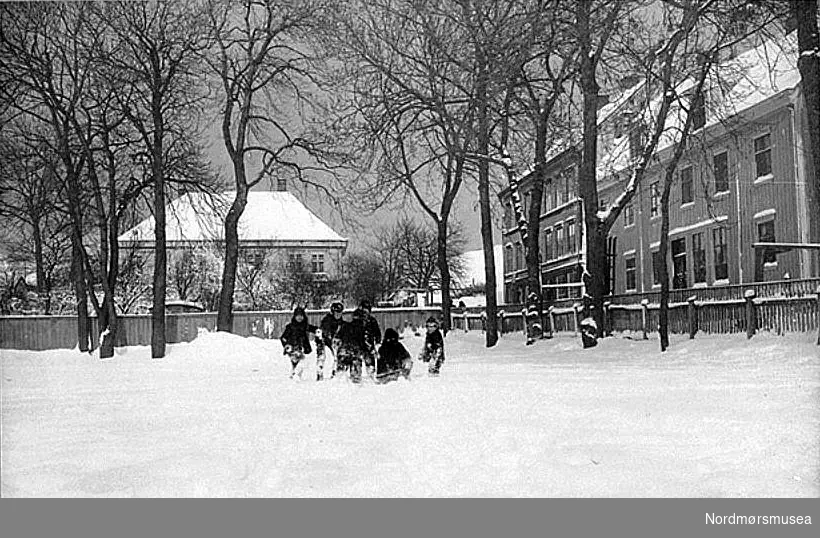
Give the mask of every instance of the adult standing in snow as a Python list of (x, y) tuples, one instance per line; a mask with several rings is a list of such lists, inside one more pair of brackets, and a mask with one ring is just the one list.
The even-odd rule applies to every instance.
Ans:
[(441, 333), (439, 329), (439, 322), (434, 316), (430, 316), (426, 322), (426, 334), (424, 347), (422, 351), (421, 358), (423, 362), (428, 363), (428, 374), (432, 376), (438, 376), (442, 365), (445, 359), (444, 350), (444, 341)]
[[(321, 337), (316, 339), (317, 357), (317, 381), (323, 380), (323, 373), (326, 354), (326, 349), (330, 349), (335, 356), (335, 350), (333, 347), (333, 340), (342, 322), (342, 315), (344, 308), (341, 302), (334, 302), (330, 308), (330, 313), (325, 315), (320, 323), (320, 331)], [(335, 373), (335, 366), (331, 366), (331, 378)]]
[(301, 378), (303, 367), (299, 366), (303, 360), (305, 355), (311, 353), (310, 338), (309, 333), (316, 333), (318, 328), (308, 323), (304, 308), (298, 305), (295, 309), (291, 322), (287, 324), (280, 339), (284, 350), (284, 354), (290, 358), (292, 367), (291, 378), (297, 376)]
[(341, 322), (336, 334), (339, 343), (336, 350), (337, 362), (336, 368), (338, 372), (349, 370), (350, 380), (358, 384), (361, 380), (362, 364), (367, 354), (367, 346), (365, 330), (366, 313), (361, 309), (356, 309), (353, 313), (351, 322)]
[(372, 376), (374, 373), (375, 363), (377, 356), (377, 347), (381, 342), (381, 331), (378, 322), (372, 314), (372, 305), (369, 300), (365, 299), (360, 302), (360, 309), (365, 313), (364, 322), (366, 348), (365, 363), (368, 373)]

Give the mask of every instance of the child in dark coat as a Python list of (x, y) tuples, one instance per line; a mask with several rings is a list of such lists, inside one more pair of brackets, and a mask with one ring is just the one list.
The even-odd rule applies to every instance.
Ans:
[(444, 349), (444, 343), (442, 335), (439, 329), (439, 325), (438, 320), (432, 316), (426, 322), (426, 335), (424, 347), (420, 358), (424, 362), (428, 363), (428, 374), (438, 377), (441, 366), (445, 360)]
[(384, 338), (381, 346), (379, 349), (379, 356), (377, 364), (377, 383), (385, 383), (396, 380), (401, 376), (409, 379), (410, 372), (412, 368), (412, 359), (410, 354), (406, 349), (399, 341), (398, 333), (393, 328), (387, 328), (384, 333)]
[[(342, 317), (344, 306), (338, 302), (334, 302), (330, 308), (330, 313), (324, 316), (320, 324), (320, 335), (317, 335), (316, 345), (317, 351), (317, 381), (323, 380), (324, 376), (325, 350), (329, 348), (335, 355), (336, 351), (333, 343), (337, 333), (343, 321)], [(335, 376), (335, 366), (331, 363), (331, 377)]]
[(357, 309), (353, 313), (351, 322), (341, 322), (336, 335), (339, 344), (335, 348), (337, 356), (337, 372), (348, 370), (352, 382), (357, 383), (361, 382), (362, 365), (368, 352), (365, 326), (366, 314), (362, 309)]
[(287, 324), (283, 333), (280, 339), (284, 349), (284, 354), (290, 358), (292, 367), (291, 378), (298, 376), (301, 380), (302, 372), (302, 368), (297, 369), (304, 358), (304, 356), (312, 351), (309, 333), (316, 333), (317, 327), (309, 324), (306, 317), (304, 308), (296, 306), (291, 322)]

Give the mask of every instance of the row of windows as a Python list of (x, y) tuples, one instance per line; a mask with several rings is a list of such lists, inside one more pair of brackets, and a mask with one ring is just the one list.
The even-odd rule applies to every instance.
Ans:
[[(772, 175), (771, 137), (768, 133), (754, 139), (755, 163), (755, 170), (756, 178), (764, 178)], [(712, 168), (714, 183), (714, 194), (729, 192), (729, 168), (728, 151), (723, 151), (712, 156)], [(694, 202), (694, 175), (692, 166), (680, 169), (679, 176), (681, 199), (681, 205), (689, 204)], [(660, 205), (661, 189), (660, 182), (653, 182), (650, 186), (650, 217), (660, 216)], [(629, 225), (628, 216), (624, 215), (625, 225)]]
[[(720, 227), (707, 232), (697, 232), (688, 237), (673, 239), (670, 243), (670, 251), (672, 262), (671, 284), (674, 289), (690, 288), (689, 260), (691, 255), (691, 271), (692, 285), (707, 284), (707, 239), (711, 239), (713, 281), (727, 281), (729, 277), (728, 268), (728, 250), (726, 228)], [(627, 291), (637, 291), (637, 264), (635, 254), (625, 256), (625, 286)], [(757, 224), (758, 242), (775, 242), (775, 223), (773, 219)], [(652, 253), (653, 286), (659, 286), (661, 282), (660, 271), (662, 264), (659, 250), (655, 249)], [(773, 250), (765, 250), (763, 263), (776, 263), (776, 252)]]
[[(266, 255), (266, 251), (259, 249), (248, 249), (243, 252), (246, 263), (257, 267), (264, 263)], [(310, 269), (311, 273), (325, 273), (325, 253), (310, 253)], [(300, 268), (305, 267), (308, 254), (300, 252), (290, 252), (288, 255), (287, 267), (292, 268)]]
[[(579, 249), (578, 240), (578, 228), (574, 218), (544, 229), (540, 237), (541, 255), (541, 261), (548, 261), (560, 258), (568, 255), (577, 253)], [(506, 245), (504, 262), (505, 272), (522, 270), (526, 268), (523, 244), (520, 242)]]

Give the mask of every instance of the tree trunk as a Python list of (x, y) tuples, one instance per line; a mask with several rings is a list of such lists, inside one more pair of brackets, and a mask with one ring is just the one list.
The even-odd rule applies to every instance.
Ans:
[(43, 255), (42, 236), (42, 232), (40, 228), (40, 223), (39, 219), (34, 219), (32, 223), (32, 228), (34, 247), (34, 251), (36, 271), (36, 291), (39, 293), (43, 293), (47, 289)]
[(100, 359), (113, 357), (118, 335), (118, 315), (116, 310), (115, 297), (116, 284), (119, 270), (119, 253), (117, 240), (119, 227), (117, 215), (113, 214), (107, 230), (108, 234), (107, 240), (109, 245), (108, 268), (104, 276), (105, 296), (100, 318), (101, 341), (100, 346)]
[[(528, 273), (528, 286), (529, 290), (527, 307), (529, 315), (539, 323), (540, 330), (535, 329), (533, 319), (530, 320), (529, 334), (532, 339), (543, 336), (545, 331), (543, 312), (544, 310), (540, 262), (540, 219), (544, 189), (546, 165), (546, 151), (547, 119), (543, 114), (539, 119), (535, 143), (535, 167), (527, 226), (527, 243), (525, 255)], [(532, 315), (535, 311), (538, 315)]]
[(797, 21), (798, 55), (798, 67), (801, 77), (801, 85), (807, 113), (811, 161), (813, 165), (813, 174), (808, 175), (811, 183), (806, 190), (809, 209), (809, 218), (810, 242), (820, 244), (820, 30), (817, 23), (818, 0), (791, 0), (792, 12)]
[(481, 52), (477, 50), (477, 55), (479, 62), (479, 73), (476, 89), (478, 130), (477, 143), (477, 152), (484, 157), (478, 161), (478, 183), (482, 238), (485, 266), (485, 285), (487, 322), (486, 341), (486, 347), (493, 347), (498, 342), (498, 333), (495, 321), (497, 316), (495, 268), (493, 232), (493, 227), (490, 202), (489, 169), (489, 154), (490, 138), (488, 116), (486, 63)]
[(608, 272), (607, 245), (607, 231), (600, 226), (600, 220), (597, 215), (599, 202), (598, 198), (596, 170), (597, 162), (597, 114), (599, 98), (599, 85), (596, 79), (596, 61), (591, 55), (591, 37), (589, 25), (589, 13), (590, 7), (587, 3), (579, 2), (576, 12), (578, 21), (581, 65), (581, 87), (583, 98), (583, 140), (581, 161), (578, 179), (578, 194), (582, 201), (584, 213), (584, 232), (586, 236), (586, 272), (584, 280), (586, 287), (587, 300), (584, 305), (593, 307), (592, 315), (597, 325), (598, 336), (603, 336), (603, 296), (609, 290), (605, 289)]
[[(233, 313), (232, 309), (237, 272), (239, 249), (238, 224), (247, 202), (247, 188), (244, 183), (237, 181), (237, 190), (236, 197), (226, 217), (225, 224), (225, 259), (222, 277), (217, 319), (217, 331), (231, 332), (233, 328)], [(244, 179), (244, 170), (241, 175)], [(235, 171), (237, 175), (241, 171)]]
[(163, 156), (163, 143), (162, 118), (160, 108), (155, 106), (154, 125), (155, 130), (153, 145), (152, 165), (154, 192), (155, 242), (154, 254), (155, 260), (153, 276), (153, 299), (151, 349), (152, 358), (162, 358), (165, 354), (166, 341), (165, 308), (167, 262), (166, 247), (166, 222)]
[(450, 328), (451, 322), (451, 300), (450, 287), (451, 279), (447, 257), (447, 221), (445, 217), (438, 221), (437, 232), (438, 230), (437, 253), (438, 266), (440, 273), (440, 279), (442, 298), (443, 328), (443, 332), (445, 337)]
[(661, 206), (661, 225), (659, 251), (659, 256), (661, 261), (659, 269), (659, 276), (661, 284), (660, 299), (659, 322), (659, 334), (661, 351), (664, 352), (669, 347), (668, 324), (668, 315), (670, 284), (667, 262), (668, 256), (669, 234), (669, 200), (673, 177), (671, 172), (667, 171), (660, 202)]
[(89, 319), (87, 290), (85, 280), (81, 246), (75, 232), (72, 232), (72, 249), (71, 278), (74, 284), (77, 309), (77, 326), (78, 346), (80, 351), (85, 352), (90, 351), (90, 326)]

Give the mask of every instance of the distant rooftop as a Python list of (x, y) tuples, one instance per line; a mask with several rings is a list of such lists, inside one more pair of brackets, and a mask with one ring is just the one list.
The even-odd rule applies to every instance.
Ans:
[[(248, 201), (239, 223), (239, 237), (241, 242), (257, 244), (262, 243), (277, 243), (283, 246), (288, 244), (317, 243), (343, 247), (348, 242), (314, 214), (292, 194), (286, 191), (266, 192), (253, 192), (248, 192)], [(206, 242), (224, 239), (224, 219), (235, 196), (235, 191), (230, 191), (217, 195), (190, 193), (173, 200), (168, 207), (166, 217), (166, 232), (169, 245), (176, 243)], [(150, 216), (118, 238), (121, 243), (153, 244), (154, 238), (155, 217)]]

